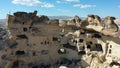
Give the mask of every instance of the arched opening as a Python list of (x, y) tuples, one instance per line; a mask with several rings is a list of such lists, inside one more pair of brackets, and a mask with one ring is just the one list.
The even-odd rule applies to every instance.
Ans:
[(23, 26), (25, 23), (26, 22), (22, 22)]
[(87, 42), (92, 45), (94, 43), (91, 41)]
[(24, 62), (19, 60), (17, 60), (14, 62), (13, 63), (11, 68), (17, 68), (24, 67)]
[(81, 31), (80, 34), (83, 35), (85, 34), (85, 31)]
[(83, 55), (87, 53), (85, 51), (81, 51), (77, 53), (80, 55)]
[(17, 35), (17, 38), (20, 39), (27, 39), (29, 38), (25, 35)]
[(112, 50), (110, 48), (109, 50), (109, 54), (111, 54)]
[(84, 40), (83, 39), (79, 39), (79, 41), (81, 44)]
[(45, 42), (45, 46), (47, 44), (46, 40)]
[(77, 40), (73, 40), (73, 43), (77, 43)]
[(58, 38), (57, 37), (53, 37), (53, 41), (58, 41)]
[(72, 64), (72, 61), (66, 58), (61, 58), (60, 60), (55, 63), (57, 64), (64, 65), (65, 64), (69, 65)]
[(91, 48), (93, 44), (93, 42), (92, 41), (88, 41), (87, 44), (87, 48), (90, 49), (91, 49)]
[(25, 33), (27, 30), (27, 28), (24, 27), (23, 30)]
[(94, 49), (97, 51), (103, 51), (102, 46), (101, 44), (95, 44), (96, 48)]
[(110, 45), (110, 48), (112, 48), (112, 45)]
[(43, 42), (40, 43), (43, 44)]
[(13, 61), (13, 64), (11, 68), (19, 68), (19, 61), (15, 61), (14, 63)]
[(83, 46), (83, 50), (85, 50), (85, 46)]
[(63, 44), (63, 47), (74, 50), (76, 50), (76, 46), (70, 45), (72, 44), (66, 43), (68, 44)]
[(88, 44), (87, 47), (89, 50), (91, 47), (91, 45)]
[(23, 51), (18, 51), (20, 50), (16, 51), (16, 55), (25, 55), (25, 52)]
[(34, 50), (33, 55), (34, 56), (36, 56), (36, 52)]
[(95, 34), (91, 37), (97, 38), (101, 38), (102, 36), (99, 34)]

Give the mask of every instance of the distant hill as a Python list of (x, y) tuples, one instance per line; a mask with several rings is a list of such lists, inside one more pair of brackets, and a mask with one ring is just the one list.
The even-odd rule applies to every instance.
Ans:
[(118, 18), (115, 20), (116, 24), (120, 24), (120, 18)]
[[(47, 16), (51, 19), (59, 19), (64, 20), (69, 19), (73, 19), (73, 17), (71, 16)], [(85, 17), (80, 17), (81, 19), (85, 19)]]
[(74, 17), (68, 16), (47, 16), (51, 19), (72, 19)]
[(6, 23), (6, 19), (0, 19), (0, 24), (2, 24)]

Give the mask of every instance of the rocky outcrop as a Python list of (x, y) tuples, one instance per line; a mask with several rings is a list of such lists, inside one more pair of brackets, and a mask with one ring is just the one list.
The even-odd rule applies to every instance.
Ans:
[(118, 38), (118, 32), (119, 28), (117, 24), (115, 24), (114, 19), (115, 21), (115, 17), (107, 16), (109, 17), (104, 18), (104, 20), (100, 20), (102, 19), (97, 15), (89, 14), (91, 15), (87, 15), (89, 16), (84, 20), (83, 19), (80, 23), (80, 27), (86, 29), (92, 29), (101, 33), (105, 35), (115, 36), (113, 37), (117, 36)]
[(39, 22), (43, 23), (47, 23), (49, 20), (49, 18), (47, 16), (43, 15), (39, 17)]
[(101, 25), (101, 21), (102, 21), (100, 17), (98, 15), (94, 15), (95, 19), (94, 20), (94, 25), (96, 26), (100, 26)]
[(101, 18), (97, 15), (89, 14), (87, 18), (85, 20), (81, 21), (81, 27), (83, 27), (84, 25), (84, 27), (89, 25), (100, 26), (101, 24)]
[(80, 23), (81, 19), (80, 20), (79, 16), (78, 17), (77, 15), (73, 17), (75, 18), (71, 20), (75, 23)]
[(59, 24), (59, 20), (57, 19), (52, 19), (54, 20), (49, 20), (48, 24)]
[(80, 27), (82, 28), (85, 28), (89, 25), (93, 25), (94, 23), (94, 19), (95, 19), (94, 15), (91, 14), (89, 15), (88, 16), (84, 21), (83, 19), (80, 23)]
[(76, 15), (76, 17), (75, 15), (73, 19), (68, 21), (67, 24), (69, 26), (75, 26), (79, 27), (80, 26), (81, 18), (80, 20), (79, 16)]
[(105, 18), (102, 23), (104, 28), (102, 29), (104, 30), (113, 31), (114, 32), (118, 32), (118, 27), (116, 23), (115, 25), (114, 19), (115, 21), (115, 17), (114, 17), (109, 16)]

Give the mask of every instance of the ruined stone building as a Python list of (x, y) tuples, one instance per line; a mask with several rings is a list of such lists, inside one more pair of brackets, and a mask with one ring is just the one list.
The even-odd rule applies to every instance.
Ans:
[(9, 39), (11, 39), (7, 42), (10, 46), (6, 46), (4, 50), (0, 52), (1, 53), (0, 64), (2, 65), (1, 68), (60, 68), (60, 66), (65, 66), (68, 68), (80, 68), (78, 67), (87, 68), (100, 68), (113, 67), (115, 66), (120, 67), (120, 41), (119, 34), (119, 29), (115, 23), (113, 22), (114, 18), (109, 16), (109, 17), (104, 18), (106, 19), (102, 21), (99, 16), (95, 15), (88, 15), (88, 16), (85, 20), (81, 20), (78, 16), (76, 16), (71, 20), (57, 20), (59, 19), (50, 20), (47, 16), (41, 15), (43, 16), (37, 16), (37, 11), (36, 11), (28, 13), (24, 12), (17, 12), (12, 15), (8, 15), (7, 17), (7, 21), (9, 30)]

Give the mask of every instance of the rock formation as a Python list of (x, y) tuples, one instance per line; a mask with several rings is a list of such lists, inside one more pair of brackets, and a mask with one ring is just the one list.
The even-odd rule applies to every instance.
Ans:
[(95, 24), (94, 23), (94, 19), (95, 19), (94, 15), (91, 14), (90, 13), (86, 19), (81, 21), (80, 24), (81, 28), (86, 28), (86, 26), (91, 25)]
[[(109, 30), (114, 33), (114, 32), (118, 30), (116, 29), (117, 25), (113, 25), (114, 21), (113, 23), (114, 18), (113, 17), (109, 17), (105, 18), (105, 22), (104, 20), (102, 24), (100, 17), (96, 15), (88, 15), (88, 16), (85, 20), (81, 20), (78, 16), (76, 16), (71, 20), (59, 20), (57, 19), (51, 20), (46, 16), (42, 15), (41, 17), (35, 15), (37, 15), (37, 11), (35, 11), (31, 13), (21, 12), (17, 12), (12, 15), (8, 15), (7, 24), (8, 22), (9, 34), (9, 39), (7, 43), (8, 45), (3, 48), (0, 52), (0, 68), (59, 68), (63, 67), (70, 68), (80, 68), (78, 67), (85, 68), (104, 68), (113, 67), (117, 66), (120, 67), (120, 53), (119, 55), (120, 49), (120, 41), (119, 43), (120, 38), (112, 36), (107, 36), (105, 31)], [(112, 33), (107, 33), (107, 35), (109, 35)], [(111, 29), (114, 28), (112, 31), (109, 29)], [(102, 28), (97, 28), (100, 27)]]
[(59, 20), (57, 19), (51, 19), (53, 20), (49, 20), (48, 24), (59, 24)]
[(102, 23), (103, 23), (103, 28), (104, 26), (103, 31), (104, 29), (109, 31), (118, 32), (118, 28), (119, 29), (117, 25), (116, 23), (115, 25), (114, 19), (115, 21), (115, 17), (113, 17), (109, 16), (105, 18)]
[(97, 15), (89, 14), (87, 18), (81, 22), (81, 27), (84, 26), (85, 26), (85, 22), (87, 27), (89, 25), (100, 26), (101, 24), (101, 18)]
[(95, 19), (94, 20), (94, 25), (97, 26), (101, 25), (101, 21), (102, 21), (100, 17), (98, 15), (94, 15)]
[(81, 19), (80, 20), (79, 16), (75, 16), (73, 20), (74, 23), (80, 23)]

